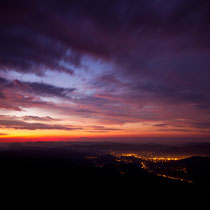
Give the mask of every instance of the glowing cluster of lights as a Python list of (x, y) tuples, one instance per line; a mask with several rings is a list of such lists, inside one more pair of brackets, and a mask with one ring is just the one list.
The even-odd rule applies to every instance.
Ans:
[(184, 158), (186, 157), (178, 157), (180, 158), (176, 157), (147, 157), (143, 156), (133, 153), (128, 153), (124, 154), (120, 154), (119, 156), (130, 157), (140, 158), (140, 159), (153, 161), (157, 162), (155, 161), (176, 161)]

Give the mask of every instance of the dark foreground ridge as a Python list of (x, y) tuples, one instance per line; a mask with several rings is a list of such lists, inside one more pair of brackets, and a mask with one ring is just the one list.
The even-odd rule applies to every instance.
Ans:
[(73, 145), (62, 147), (56, 147), (30, 146), (22, 146), (14, 145), (8, 149), (2, 149), (0, 153), (1, 179), (26, 180), (33, 180), (40, 179), (45, 180), (60, 181), (68, 183), (79, 181), (93, 181), (98, 183), (115, 179), (135, 182), (135, 184), (189, 184), (193, 183), (204, 184), (210, 184), (210, 158), (197, 156), (175, 161), (162, 161), (156, 162), (130, 156), (117, 156), (112, 152), (107, 152), (96, 149), (84, 149), (85, 147), (83, 144), (82, 150), (79, 146)]

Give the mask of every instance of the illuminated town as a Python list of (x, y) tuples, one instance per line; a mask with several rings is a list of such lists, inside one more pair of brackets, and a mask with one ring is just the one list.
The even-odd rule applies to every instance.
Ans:
[(119, 154), (119, 156), (132, 157), (139, 158), (143, 160), (148, 160), (156, 162), (161, 161), (174, 161), (186, 158), (187, 157), (149, 157), (143, 156), (133, 153), (125, 154), (127, 153), (123, 154), (125, 153), (121, 154)]
[[(170, 163), (173, 163), (179, 160), (181, 160), (187, 158), (186, 156), (181, 156), (175, 157), (169, 156), (171, 157), (161, 157), (155, 156), (151, 153), (146, 154), (142, 155), (134, 153), (116, 153), (112, 151), (110, 154), (115, 157), (116, 157), (116, 161), (121, 163), (128, 164), (134, 164), (132, 163), (138, 164), (139, 168), (143, 169), (144, 170), (157, 176), (162, 177), (169, 179), (176, 180), (183, 182), (189, 183), (193, 183), (193, 181), (186, 178), (188, 174), (187, 168), (179, 166), (170, 166)], [(90, 160), (94, 160), (97, 162), (98, 157), (96, 156), (87, 156), (89, 157), (85, 157)], [(104, 164), (98, 164), (98, 163), (94, 166), (100, 168), (104, 167)], [(120, 174), (125, 174), (125, 172), (121, 171), (120, 170)]]

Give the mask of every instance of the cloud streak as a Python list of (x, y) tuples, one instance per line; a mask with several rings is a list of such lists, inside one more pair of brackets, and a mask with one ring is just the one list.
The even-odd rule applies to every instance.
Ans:
[(10, 129), (27, 130), (65, 130), (69, 131), (74, 130), (79, 130), (83, 128), (81, 128), (68, 125), (49, 124), (47, 123), (29, 123), (23, 120), (19, 120), (15, 118), (17, 117), (5, 116), (1, 116), (0, 123), (0, 128), (2, 129), (7, 128), (5, 129)]

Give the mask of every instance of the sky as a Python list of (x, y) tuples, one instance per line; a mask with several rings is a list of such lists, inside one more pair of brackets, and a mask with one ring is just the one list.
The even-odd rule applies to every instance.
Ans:
[(0, 141), (31, 139), (36, 140), (54, 140), (95, 138), (98, 140), (105, 137), (126, 139), (141, 137), (188, 137), (210, 137), (210, 1), (206, 0), (131, 0), (29, 0), (8, 0), (1, 2), (0, 11)]

